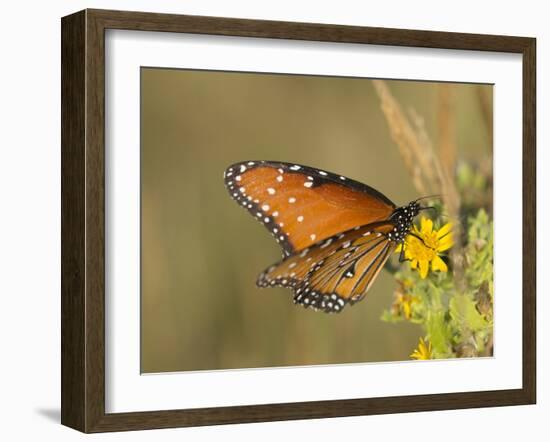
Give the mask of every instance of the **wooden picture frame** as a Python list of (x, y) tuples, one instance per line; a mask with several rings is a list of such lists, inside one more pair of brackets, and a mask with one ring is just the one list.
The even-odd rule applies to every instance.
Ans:
[[(100, 10), (84, 10), (62, 19), (62, 326), (62, 424), (86, 432), (99, 432), (346, 416), (528, 404), (536, 403), (536, 319), (535, 298), (536, 276), (536, 156), (535, 146), (536, 84), (536, 42), (534, 38), (331, 25)], [(523, 70), (523, 330), (522, 387), (518, 389), (323, 401), (123, 413), (106, 413), (105, 408), (105, 158), (105, 33), (107, 29), (155, 31), (298, 40), (500, 52), (521, 54)]]

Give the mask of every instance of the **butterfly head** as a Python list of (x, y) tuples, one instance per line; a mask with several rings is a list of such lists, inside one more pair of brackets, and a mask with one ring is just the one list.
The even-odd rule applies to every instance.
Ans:
[(406, 207), (405, 205), (404, 211), (407, 216), (410, 220), (412, 223), (412, 221), (418, 214), (424, 208), (419, 204), (418, 200), (417, 200), (410, 202)]
[(388, 237), (391, 241), (401, 243), (409, 233), (411, 229), (414, 218), (416, 217), (422, 208), (417, 201), (412, 201), (406, 206), (395, 209), (390, 218), (394, 223), (394, 227), (391, 232), (388, 233)]

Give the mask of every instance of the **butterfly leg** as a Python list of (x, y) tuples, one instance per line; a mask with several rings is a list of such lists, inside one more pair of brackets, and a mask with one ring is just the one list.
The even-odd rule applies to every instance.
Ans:
[[(403, 240), (401, 250), (400, 252), (399, 261), (400, 262), (410, 261), (410, 259), (407, 259), (404, 255), (405, 243)], [(432, 247), (428, 246), (425, 242), (423, 238), (412, 232), (409, 232), (409, 236), (410, 235), (416, 238), (422, 242), (427, 248), (431, 248), (432, 250)]]
[(410, 259), (407, 259), (404, 254), (404, 248), (405, 250), (404, 241), (402, 244), (400, 253), (399, 258), (399, 262), (401, 263), (406, 261), (410, 261)]
[(409, 232), (409, 236), (410, 235), (416, 238), (422, 242), (424, 246), (428, 248), (433, 249), (433, 248), (426, 244), (426, 243), (423, 238), (422, 238), (416, 234), (412, 232)]

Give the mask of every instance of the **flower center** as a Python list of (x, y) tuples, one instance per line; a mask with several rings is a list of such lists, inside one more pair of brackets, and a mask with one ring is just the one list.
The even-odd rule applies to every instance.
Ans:
[(437, 246), (439, 242), (437, 238), (436, 232), (422, 234), (423, 242), (417, 238), (413, 236), (409, 236), (408, 243), (409, 253), (419, 260), (423, 260), (430, 261), (434, 259), (436, 255)]

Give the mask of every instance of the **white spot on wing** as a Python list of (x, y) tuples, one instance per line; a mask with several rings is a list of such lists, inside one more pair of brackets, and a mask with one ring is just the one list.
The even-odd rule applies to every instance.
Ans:
[(271, 188), (268, 188), (267, 191), (270, 195), (272, 195), (276, 193), (275, 189)]
[(242, 174), (245, 170), (246, 172), (246, 166), (242, 165), (240, 167), (240, 171)]
[(315, 234), (311, 234), (310, 237), (311, 240), (314, 241), (316, 237), (316, 235)]
[(297, 217), (297, 221), (300, 222), (302, 222), (304, 219), (305, 218), (301, 215)]
[(307, 181), (304, 183), (304, 187), (311, 188), (313, 186), (313, 182), (309, 181)]
[(294, 197), (290, 197), (288, 200), (289, 204), (290, 202), (291, 204), (296, 202), (296, 198)]
[(332, 239), (329, 238), (329, 239), (324, 242), (321, 246), (320, 248), (324, 248), (328, 246), (332, 243)]

